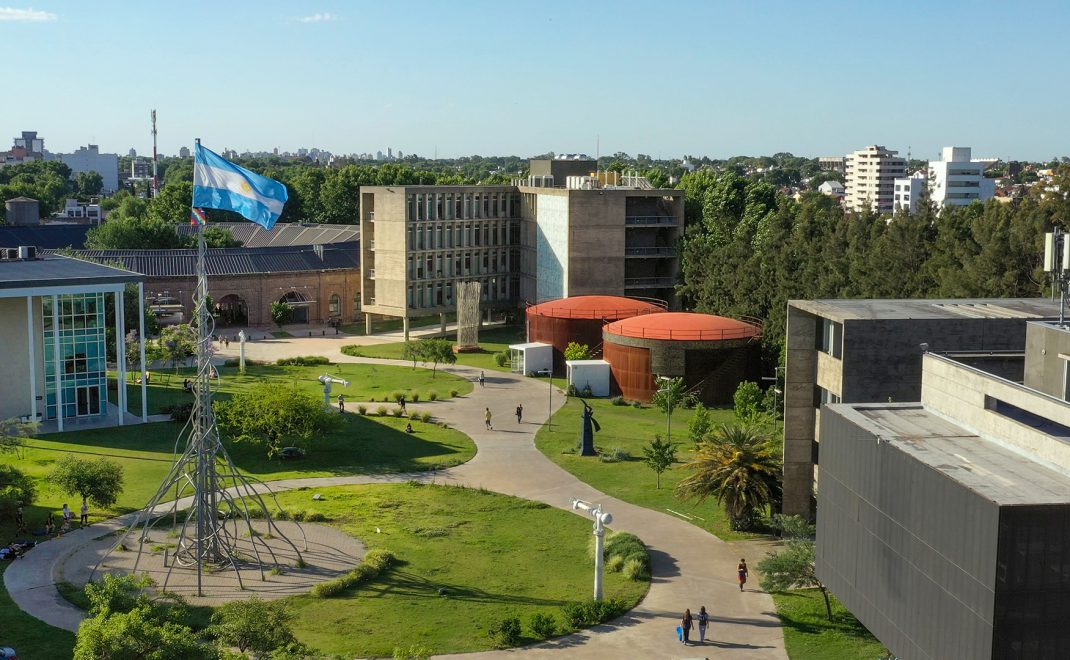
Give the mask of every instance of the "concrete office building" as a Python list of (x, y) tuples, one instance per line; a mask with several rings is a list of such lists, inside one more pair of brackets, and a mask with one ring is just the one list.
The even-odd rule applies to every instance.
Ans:
[(640, 177), (621, 177), (622, 185), (611, 185), (589, 173), (594, 161), (573, 159), (558, 161), (532, 161), (534, 170), (542, 172), (508, 186), (370, 186), (361, 189), (361, 264), (364, 307), (368, 324), (374, 315), (403, 318), (406, 329), (411, 318), (455, 311), (457, 282), (481, 281), (484, 309), (515, 310), (519, 305), (580, 295), (609, 295), (659, 299), (672, 305), (679, 266), (677, 244), (683, 228), (683, 191), (654, 189)]
[[(123, 331), (124, 288), (129, 284), (143, 285), (145, 278), (137, 273), (60, 256), (38, 257), (33, 247), (3, 249), (0, 261), (0, 336), (4, 341), (4, 359), (0, 361), (0, 418), (54, 421), (56, 430), (63, 431), (66, 423), (112, 417), (121, 425), (127, 417), (125, 388), (117, 389), (118, 407), (109, 413), (107, 388), (105, 296), (114, 296), (116, 319), (115, 350), (118, 355), (126, 355), (126, 335)], [(117, 367), (119, 381), (125, 381), (125, 364), (121, 360)], [(142, 344), (140, 369), (144, 371), (144, 352)], [(142, 405), (142, 420), (148, 416)]]
[(894, 197), (893, 212), (905, 211), (910, 214), (916, 213), (920, 202), (928, 192), (928, 180), (925, 174), (918, 171), (909, 177), (894, 179)]
[(1026, 342), (1026, 323), (1030, 320), (1058, 318), (1058, 303), (1043, 299), (962, 299), (958, 300), (833, 300), (789, 301), (787, 309), (783, 513), (812, 515), (812, 493), (818, 472), (822, 408), (823, 404), (918, 401), (921, 393), (921, 344), (927, 344), (930, 351), (955, 353), (963, 361), (1016, 381), (1022, 381), (1022, 357)]
[(85, 172), (96, 172), (102, 177), (103, 183), (102, 192), (107, 193), (113, 193), (119, 189), (119, 171), (117, 154), (100, 153), (98, 145), (89, 145), (85, 147), (81, 147), (71, 154), (61, 154), (57, 157), (71, 169), (72, 176)]
[(984, 177), (985, 162), (971, 160), (971, 147), (945, 147), (942, 151), (942, 160), (929, 162), (929, 179), (932, 200), (939, 207), (968, 205), (975, 201), (984, 201), (995, 196), (995, 180)]
[(832, 156), (828, 157), (819, 157), (819, 166), (822, 171), (832, 171), (841, 173), (845, 173), (846, 160), (844, 156)]
[(906, 160), (897, 156), (898, 152), (874, 145), (847, 155), (845, 159), (845, 174), (846, 186), (845, 207), (851, 211), (861, 211), (869, 208), (882, 213), (892, 211), (894, 203), (894, 180), (905, 176)]
[(914, 403), (833, 404), (821, 412), (822, 460), (818, 505), (817, 574), (858, 619), (900, 658), (922, 659), (1070, 658), (1070, 631), (1065, 624), (1070, 602), (1070, 405), (1066, 401), (1066, 366), (1070, 332), (1051, 323), (1027, 322), (1023, 385), (953, 353), (917, 355), (913, 361), (920, 367), (920, 391)]

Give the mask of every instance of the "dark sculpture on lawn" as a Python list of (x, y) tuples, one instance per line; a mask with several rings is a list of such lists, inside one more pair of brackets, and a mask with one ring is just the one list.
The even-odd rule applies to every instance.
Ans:
[(583, 426), (581, 452), (581, 456), (598, 456), (597, 452), (594, 446), (594, 433), (600, 430), (600, 426), (594, 416), (594, 411), (586, 402), (581, 399), (584, 407), (583, 416)]

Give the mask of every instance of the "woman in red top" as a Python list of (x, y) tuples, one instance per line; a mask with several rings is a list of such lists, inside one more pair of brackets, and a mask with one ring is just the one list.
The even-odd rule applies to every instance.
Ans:
[(740, 590), (742, 592), (748, 576), (748, 570), (745, 559), (741, 558), (739, 563), (737, 566), (738, 578)]

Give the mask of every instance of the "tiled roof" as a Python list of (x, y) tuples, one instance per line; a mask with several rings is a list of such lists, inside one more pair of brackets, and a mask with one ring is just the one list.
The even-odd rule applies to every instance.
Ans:
[[(359, 241), (324, 245), (320, 249), (314, 246), (243, 248), (219, 248), (206, 250), (208, 275), (242, 275), (348, 269), (359, 269)], [(78, 256), (99, 261), (120, 263), (130, 270), (152, 277), (190, 277), (195, 275), (197, 251), (192, 249), (175, 249), (171, 250), (84, 250), (77, 252)]]
[[(278, 224), (271, 230), (267, 230), (254, 223), (248, 222), (212, 222), (209, 226), (229, 230), (232, 236), (246, 247), (298, 246), (347, 242), (359, 240), (359, 225), (350, 225), (314, 224), (310, 225), (296, 224)], [(180, 235), (189, 235), (194, 229), (188, 225), (179, 225), (177, 229)]]

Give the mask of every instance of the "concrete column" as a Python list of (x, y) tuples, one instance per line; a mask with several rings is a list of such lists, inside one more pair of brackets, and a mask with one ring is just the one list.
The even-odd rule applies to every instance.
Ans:
[(139, 316), (139, 373), (142, 383), (142, 421), (147, 423), (147, 375), (145, 349), (144, 300), (144, 284), (140, 281), (138, 285), (139, 307), (138, 305)]
[(373, 325), (372, 321), (372, 317), (370, 313), (364, 313), (365, 319), (365, 335), (372, 335), (372, 329)]
[(123, 426), (126, 407), (125, 356), (125, 341), (123, 319), (123, 293), (117, 290), (114, 294), (117, 367), (117, 381), (118, 425)]
[(410, 337), (409, 333), (410, 329), (409, 320), (408, 316), (403, 316), (403, 329), (404, 341), (408, 342)]
[(446, 318), (446, 313), (440, 313), (440, 332), (445, 333), (447, 325)]
[(63, 378), (61, 356), (60, 338), (59, 313), (59, 301), (57, 295), (52, 295), (52, 301), (53, 333), (53, 346), (54, 348), (53, 357), (55, 377), (57, 412), (57, 429), (60, 433), (64, 430), (63, 417)]
[(37, 417), (37, 393), (35, 343), (35, 336), (33, 318), (33, 296), (26, 296), (27, 310), (27, 322), (29, 365), (30, 395), (30, 409), (31, 421), (36, 421)]
[(790, 515), (812, 516), (811, 501), (814, 479), (813, 446), (815, 438), (816, 413), (813, 400), (816, 383), (817, 353), (815, 346), (818, 318), (811, 314), (789, 306), (785, 341), (787, 353), (784, 394), (784, 433), (783, 514)]

